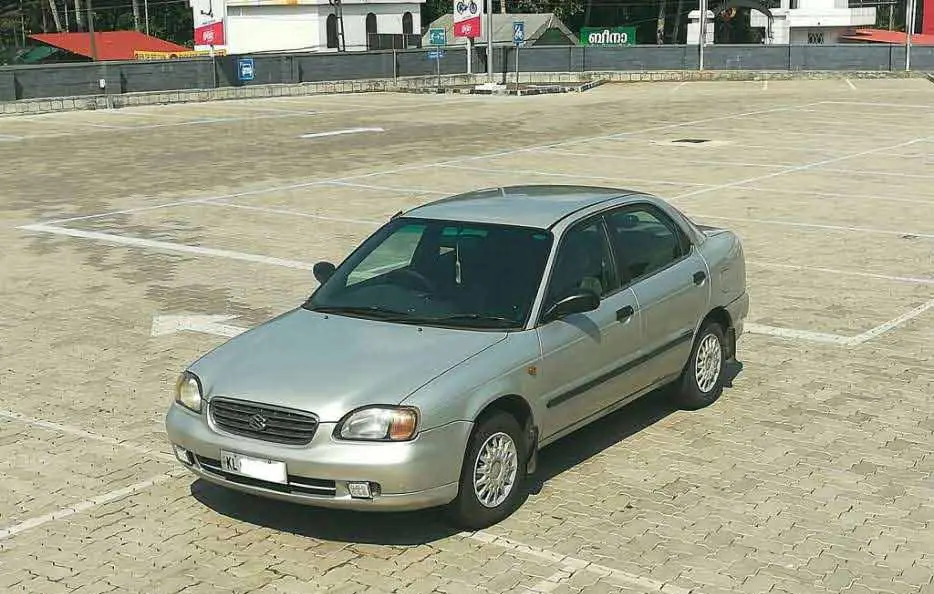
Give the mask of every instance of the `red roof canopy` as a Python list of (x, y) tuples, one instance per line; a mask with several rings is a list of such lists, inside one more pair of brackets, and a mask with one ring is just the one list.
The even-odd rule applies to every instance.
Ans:
[[(842, 39), (850, 41), (859, 41), (902, 45), (906, 44), (906, 34), (903, 32), (866, 28), (868, 29), (857, 29), (851, 34), (842, 36)], [(934, 45), (934, 35), (915, 34), (911, 36), (911, 41), (913, 45)]]
[[(135, 60), (134, 51), (167, 52), (179, 52), (190, 51), (190, 49), (137, 31), (103, 31), (94, 33), (97, 56), (98, 60)], [(92, 58), (90, 46), (90, 34), (86, 32), (77, 33), (50, 33), (29, 35), (30, 38), (46, 44), (60, 48), (72, 53)]]

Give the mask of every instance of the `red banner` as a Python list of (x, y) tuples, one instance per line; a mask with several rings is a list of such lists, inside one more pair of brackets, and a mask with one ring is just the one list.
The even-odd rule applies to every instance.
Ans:
[(922, 28), (921, 33), (925, 35), (934, 35), (934, 0), (924, 0), (922, 8)]
[(221, 46), (225, 45), (223, 21), (219, 21), (194, 28), (194, 42), (196, 46)]

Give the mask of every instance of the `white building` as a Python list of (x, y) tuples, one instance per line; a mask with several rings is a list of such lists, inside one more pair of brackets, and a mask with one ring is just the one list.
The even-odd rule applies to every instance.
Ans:
[[(224, 44), (216, 47), (230, 54), (297, 51), (304, 52), (336, 52), (342, 47), (347, 51), (363, 51), (368, 49), (367, 40), (375, 41), (375, 34), (388, 34), (421, 36), (421, 7), (425, 0), (342, 0), (339, 9), (328, 0), (188, 0), (193, 12), (195, 27), (222, 20), (224, 25)], [(205, 45), (196, 45), (194, 49), (211, 49)]]
[[(771, 9), (773, 19), (771, 25), (767, 16), (759, 11), (750, 10), (750, 27), (763, 29), (763, 39), (765, 44), (832, 44), (841, 42), (841, 37), (851, 32), (854, 27), (876, 24), (876, 7), (849, 8), (847, 0), (781, 0), (780, 7)], [(699, 36), (699, 10), (694, 10), (689, 15), (689, 19), (687, 43), (697, 45)], [(707, 44), (714, 44), (714, 14), (708, 10), (707, 23)]]

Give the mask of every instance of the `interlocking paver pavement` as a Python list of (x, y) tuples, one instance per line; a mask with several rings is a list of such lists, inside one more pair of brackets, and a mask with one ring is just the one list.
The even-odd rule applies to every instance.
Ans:
[[(527, 98), (360, 95), (257, 100), (0, 119), (0, 133), (25, 137), (0, 147), (6, 166), (0, 209), (0, 591), (35, 593), (317, 592), (589, 594), (643, 592), (934, 593), (934, 430), (934, 307), (934, 199), (929, 189), (934, 155), (934, 87), (923, 81), (838, 81), (719, 83), (608, 85), (583, 94)], [(152, 336), (153, 315), (230, 314), (229, 324), (249, 328), (298, 304), (314, 287), (310, 264), (340, 258), (390, 214), (448, 193), (501, 183), (609, 184), (660, 193), (702, 222), (730, 226), (746, 241), (753, 323), (814, 332), (872, 336), (852, 347), (751, 333), (740, 342), (741, 368), (720, 401), (703, 411), (679, 413), (654, 394), (546, 449), (524, 506), (507, 521), (473, 536), (445, 527), (435, 512), (361, 516), (270, 502), (225, 491), (185, 475), (174, 476), (162, 422), (177, 372), (223, 339), (191, 332)], [(380, 126), (385, 132), (301, 140), (301, 133)], [(19, 226), (83, 216), (30, 231)], [(710, 139), (702, 145), (669, 143), (680, 138)]]

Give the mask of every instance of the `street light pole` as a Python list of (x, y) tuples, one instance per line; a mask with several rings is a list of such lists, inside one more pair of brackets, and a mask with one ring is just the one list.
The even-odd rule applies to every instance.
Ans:
[(703, 72), (704, 66), (704, 49), (706, 38), (706, 30), (707, 4), (706, 0), (699, 0), (700, 15), (699, 22), (699, 70)]
[(148, 4), (148, 0), (144, 0), (144, 7), (145, 27), (145, 31), (146, 35), (150, 35), (150, 26), (149, 17)]

